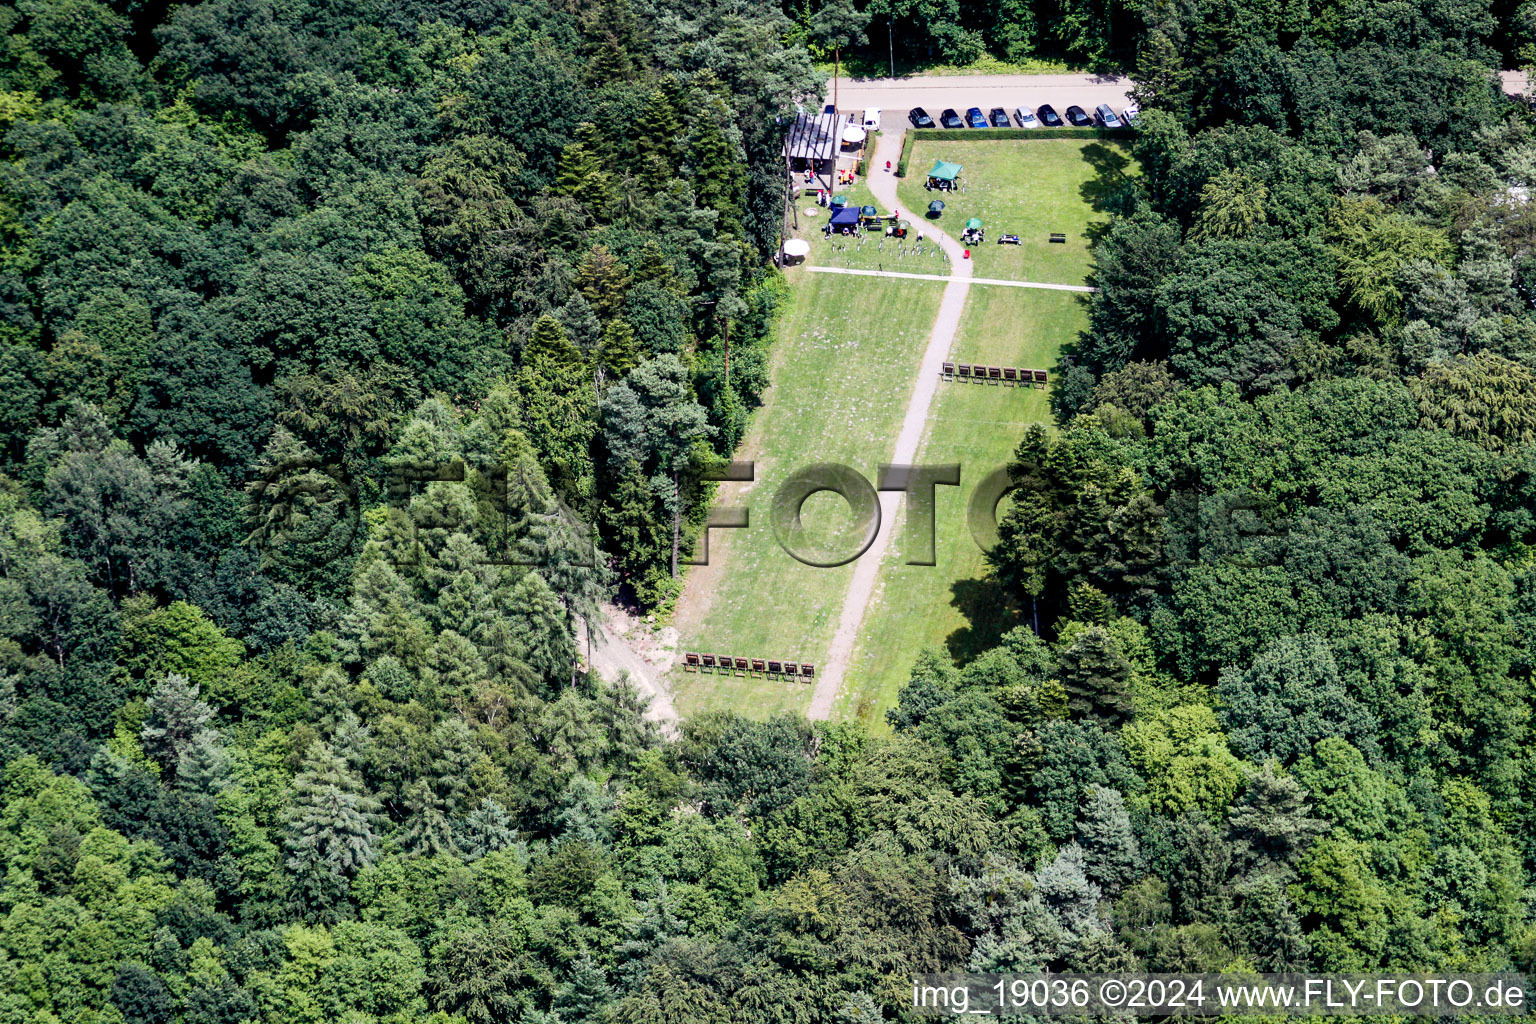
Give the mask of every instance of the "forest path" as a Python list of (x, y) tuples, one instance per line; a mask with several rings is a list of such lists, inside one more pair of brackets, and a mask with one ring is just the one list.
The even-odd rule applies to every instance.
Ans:
[[(971, 283), (972, 263), (964, 257), (964, 247), (931, 221), (925, 221), (921, 230), (926, 237), (938, 243), (948, 255), (951, 269), (936, 318), (929, 337), (890, 461), (895, 464), (915, 463), (943, 366), (954, 341)], [(854, 571), (843, 600), (839, 622), (824, 665), (820, 667), (807, 715), (812, 720), (825, 720), (831, 715), (883, 562), (895, 532), (902, 492), (880, 491), (881, 519), (879, 530), (869, 549), (854, 562)], [(900, 156), (903, 132), (883, 133), (868, 167), (877, 168), (864, 182), (886, 209), (900, 209), (895, 174), (883, 169), (887, 161), (894, 167)]]
[[(665, 642), (658, 644), (648, 637), (634, 635), (642, 627), (616, 606), (602, 605), (604, 622), (600, 631), (592, 636), (589, 668), (611, 683), (617, 681), (626, 671), (631, 682), (649, 701), (645, 719), (656, 723), (665, 737), (675, 738), (679, 716), (665, 677), (675, 656), (675, 638), (669, 649)], [(585, 654), (587, 637), (578, 634), (578, 650)], [(644, 648), (654, 648), (654, 653), (645, 653)]]

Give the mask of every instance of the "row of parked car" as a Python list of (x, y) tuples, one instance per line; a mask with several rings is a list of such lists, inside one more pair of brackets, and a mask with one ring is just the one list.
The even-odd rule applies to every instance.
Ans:
[(1091, 115), (1078, 105), (1067, 106), (1064, 119), (1049, 103), (1034, 109), (1022, 105), (1015, 109), (1011, 119), (1004, 107), (993, 107), (988, 115), (978, 107), (969, 108), (963, 118), (953, 109), (945, 109), (939, 117), (937, 125), (932, 117), (921, 107), (912, 109), (908, 116), (914, 128), (932, 128), (939, 126), (952, 129), (969, 128), (1007, 128), (1016, 123), (1019, 128), (1060, 127), (1067, 123), (1074, 127), (1091, 127), (1096, 125), (1107, 128), (1119, 128), (1132, 123), (1139, 112), (1135, 105), (1127, 106), (1119, 116), (1108, 104), (1100, 104)]

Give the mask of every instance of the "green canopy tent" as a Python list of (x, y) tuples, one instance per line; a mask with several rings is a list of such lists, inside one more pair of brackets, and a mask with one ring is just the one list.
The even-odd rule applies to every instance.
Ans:
[(957, 179), (963, 169), (961, 165), (940, 160), (936, 160), (935, 164), (928, 174), (926, 187), (947, 190), (953, 189)]

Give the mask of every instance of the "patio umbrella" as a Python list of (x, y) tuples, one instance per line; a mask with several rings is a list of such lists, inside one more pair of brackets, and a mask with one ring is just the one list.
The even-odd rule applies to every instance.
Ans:
[(928, 204), (928, 209), (930, 213), (940, 213), (945, 207), (945, 203), (940, 200), (934, 200)]
[(846, 205), (848, 201), (846, 195), (839, 194), (832, 197), (831, 202), (831, 207), (842, 207)]
[(983, 223), (981, 219), (973, 217), (967, 220), (965, 227), (968, 229), (980, 229), (983, 227)]
[(803, 257), (809, 254), (811, 247), (809, 242), (802, 239), (793, 238), (784, 241), (783, 250), (787, 256), (796, 257)]

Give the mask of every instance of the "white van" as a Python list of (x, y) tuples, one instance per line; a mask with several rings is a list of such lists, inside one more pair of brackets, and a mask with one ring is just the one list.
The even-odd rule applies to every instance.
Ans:
[(881, 111), (878, 109), (866, 109), (863, 113), (863, 121), (862, 126), (868, 132), (875, 132), (880, 130), (880, 123)]

